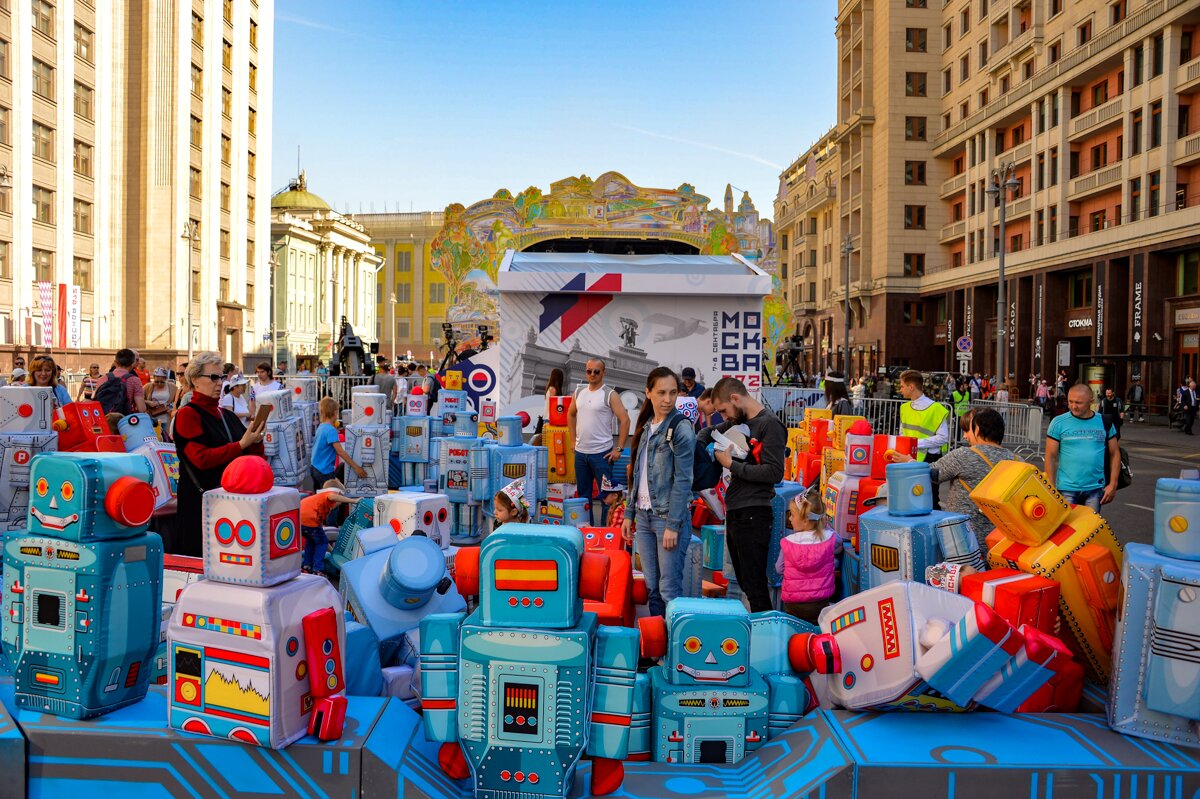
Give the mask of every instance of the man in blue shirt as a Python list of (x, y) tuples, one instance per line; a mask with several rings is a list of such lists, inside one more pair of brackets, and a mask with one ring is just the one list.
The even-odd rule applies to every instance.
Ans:
[[(1093, 392), (1089, 385), (1072, 386), (1068, 393), (1067, 402), (1070, 413), (1057, 415), (1049, 425), (1046, 442), (1045, 471), (1068, 502), (1078, 505), (1085, 505), (1099, 513), (1101, 505), (1111, 502), (1116, 493), (1120, 467), (1120, 455), (1115, 429), (1105, 424), (1103, 418), (1092, 410)], [(1109, 460), (1106, 474), (1105, 463), (1106, 452)]]

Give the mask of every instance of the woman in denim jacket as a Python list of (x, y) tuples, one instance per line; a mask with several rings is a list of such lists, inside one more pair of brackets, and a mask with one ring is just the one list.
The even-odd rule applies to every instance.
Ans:
[(638, 551), (648, 593), (649, 612), (653, 615), (664, 615), (667, 602), (680, 594), (683, 568), (691, 535), (689, 508), (692, 481), (695, 433), (691, 422), (674, 408), (681, 380), (668, 367), (658, 367), (650, 372), (646, 386), (646, 398), (637, 421), (632, 448), (632, 476), (627, 494), (627, 507), (635, 511), (623, 521), (622, 532), (626, 541), (633, 541), (636, 529)]

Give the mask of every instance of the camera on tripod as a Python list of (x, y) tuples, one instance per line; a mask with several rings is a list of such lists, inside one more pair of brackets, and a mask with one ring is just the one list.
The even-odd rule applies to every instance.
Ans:
[(457, 342), (457, 334), (452, 323), (448, 322), (442, 322), (441, 326), (444, 337), (444, 341), (443, 346), (447, 348), (453, 348)]
[(477, 335), (480, 341), (480, 351), (486, 350), (490, 342), (494, 341), (494, 336), (490, 333), (490, 329), (488, 325), (481, 324), (476, 327)]
[(780, 342), (775, 352), (776, 374), (775, 384), (802, 382), (803, 376), (800, 360), (805, 349), (804, 336), (798, 332)]

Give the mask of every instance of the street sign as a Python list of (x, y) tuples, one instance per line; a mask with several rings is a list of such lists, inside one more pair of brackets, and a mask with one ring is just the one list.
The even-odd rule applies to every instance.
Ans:
[(960, 365), (960, 370), (965, 371), (966, 365), (970, 363), (972, 359), (972, 355), (968, 353), (959, 352), (961, 353), (957, 353), (957, 359)]
[(1058, 344), (1058, 366), (1070, 366), (1071, 362), (1071, 345), (1069, 341), (1060, 341)]
[(264, 333), (263, 336), (263, 341), (268, 343), (271, 339), (271, 334), (269, 333)]
[(970, 353), (973, 347), (973, 343), (970, 336), (960, 336), (956, 342), (956, 348), (961, 353)]

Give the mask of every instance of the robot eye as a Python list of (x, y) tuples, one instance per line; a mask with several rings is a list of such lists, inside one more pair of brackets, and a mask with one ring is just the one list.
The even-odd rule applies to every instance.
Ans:
[(613, 540), (614, 538), (614, 534), (610, 532), (605, 534), (605, 539), (608, 540)]
[(426, 511), (423, 516), (423, 521), (424, 525), (428, 526), (432, 524), (434, 519), (433, 513), (429, 511)]
[(586, 534), (585, 539), (589, 541), (594, 540), (595, 536), (595, 534), (590, 532)]
[(700, 649), (702, 645), (701, 641), (698, 637), (692, 636), (685, 639), (684, 646), (685, 651), (691, 654), (696, 654)]
[(39, 496), (45, 497), (48, 492), (48, 481), (44, 478), (39, 478), (36, 483), (36, 490)]
[(735, 639), (727, 638), (721, 643), (721, 651), (726, 655), (731, 656), (736, 654), (739, 650), (739, 644)]
[(243, 547), (248, 547), (255, 542), (256, 532), (253, 524), (248, 521), (240, 521), (235, 528), (235, 534), (238, 544)]
[(69, 501), (73, 499), (75, 489), (72, 483), (68, 482), (63, 482), (60, 488), (61, 495), (64, 500)]
[(222, 545), (227, 546), (232, 543), (234, 536), (234, 527), (231, 521), (224, 519), (220, 519), (216, 525), (214, 530), (214, 534), (218, 542)]
[(447, 510), (444, 508), (439, 508), (437, 515), (437, 520), (440, 522), (445, 522), (447, 518)]

